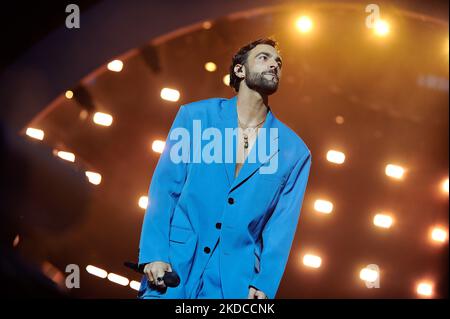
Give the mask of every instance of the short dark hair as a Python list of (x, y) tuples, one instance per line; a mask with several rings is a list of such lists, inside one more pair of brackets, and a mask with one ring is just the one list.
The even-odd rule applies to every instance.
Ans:
[(260, 44), (266, 44), (271, 46), (278, 50), (278, 44), (276, 40), (272, 38), (261, 38), (246, 45), (239, 49), (239, 51), (233, 56), (232, 61), (229, 72), (230, 78), (230, 86), (233, 87), (236, 92), (238, 92), (240, 83), (243, 79), (236, 76), (234, 70), (235, 64), (239, 64), (243, 65), (247, 63), (248, 55), (251, 50)]

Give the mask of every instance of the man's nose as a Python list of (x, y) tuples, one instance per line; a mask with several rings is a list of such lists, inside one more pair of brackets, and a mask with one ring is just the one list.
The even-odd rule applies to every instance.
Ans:
[(270, 63), (270, 69), (276, 72), (278, 71), (278, 62), (274, 60)]

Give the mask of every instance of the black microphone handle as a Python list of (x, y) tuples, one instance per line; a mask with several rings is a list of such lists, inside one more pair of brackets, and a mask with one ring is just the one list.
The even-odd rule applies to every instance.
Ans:
[(180, 279), (176, 272), (165, 272), (163, 279), (164, 282), (167, 287), (177, 287), (179, 284), (180, 283)]

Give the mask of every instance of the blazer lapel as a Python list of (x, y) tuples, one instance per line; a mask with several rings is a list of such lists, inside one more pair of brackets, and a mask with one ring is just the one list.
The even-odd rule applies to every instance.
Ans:
[[(226, 137), (225, 128), (234, 129), (238, 126), (237, 115), (237, 95), (232, 98), (224, 101), (221, 105), (220, 115), (220, 119), (217, 125), (220, 129), (224, 137)], [(230, 146), (231, 150), (226, 149), (227, 146), (225, 142), (222, 147), (223, 163), (226, 173), (228, 181), (229, 186), (231, 186), (234, 180), (234, 176), (236, 157), (235, 151), (236, 147), (236, 138), (233, 137), (232, 142)], [(225, 158), (227, 154), (232, 158)]]

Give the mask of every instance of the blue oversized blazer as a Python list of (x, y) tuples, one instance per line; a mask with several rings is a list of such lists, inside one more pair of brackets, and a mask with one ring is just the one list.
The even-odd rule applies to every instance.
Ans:
[[(139, 265), (159, 260), (169, 263), (180, 276), (181, 282), (177, 288), (169, 288), (162, 293), (148, 287), (146, 276), (142, 277), (141, 290), (148, 297), (171, 298), (194, 298), (198, 283), (213, 248), (220, 238), (218, 249), (223, 298), (247, 298), (250, 285), (262, 291), (270, 298), (274, 298), (284, 272), (297, 226), (311, 165), (311, 152), (299, 136), (276, 118), (270, 107), (263, 128), (276, 128), (277, 134), (265, 134), (264, 140), (259, 135), (238, 176), (234, 178), (235, 164), (224, 159), (216, 163), (194, 162), (194, 154), (199, 154), (208, 142), (204, 140), (201, 146), (195, 144), (193, 135), (189, 142), (189, 160), (176, 163), (170, 159), (171, 149), (181, 140), (169, 139), (170, 133), (151, 180), (149, 191), (149, 202), (145, 215), (142, 228), (139, 253)], [(213, 98), (182, 105), (177, 114), (170, 132), (181, 126), (194, 135), (194, 120), (200, 120), (202, 130), (211, 127), (217, 128), (225, 137), (225, 128), (237, 128), (237, 95), (230, 99)], [(250, 160), (251, 156), (265, 141), (266, 158)], [(272, 174), (263, 174), (261, 169), (275, 163), (277, 168)], [(221, 146), (224, 153), (226, 142)]]

